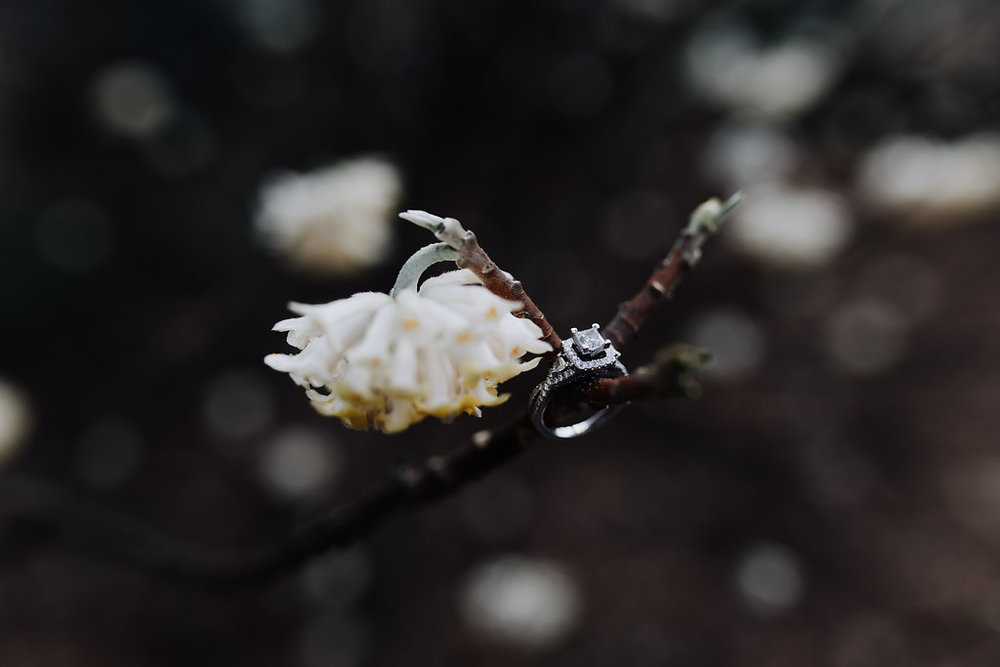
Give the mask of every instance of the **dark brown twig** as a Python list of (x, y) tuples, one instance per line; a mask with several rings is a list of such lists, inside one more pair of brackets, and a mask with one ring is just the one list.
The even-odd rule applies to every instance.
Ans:
[(632, 401), (656, 398), (697, 398), (700, 394), (700, 387), (694, 375), (709, 362), (711, 354), (684, 344), (675, 344), (662, 349), (655, 355), (652, 363), (637, 368), (628, 376), (617, 378), (606, 378), (596, 381), (588, 388), (586, 395), (588, 399), (598, 405), (619, 405)]
[(134, 522), (116, 516), (100, 508), (86, 506), (42, 483), (10, 479), (0, 482), (0, 516), (5, 523), (31, 529), (32, 533), (48, 531), (84, 550), (179, 581), (216, 586), (266, 582), (283, 573), (291, 571), (312, 557), (335, 547), (348, 547), (370, 533), (388, 516), (400, 510), (430, 503), (451, 495), (464, 485), (482, 477), (516, 456), (537, 436), (520, 413), (506, 425), (496, 430), (477, 432), (472, 442), (444, 456), (432, 457), (421, 465), (402, 467), (368, 490), (357, 500), (316, 519), (276, 545), (247, 552), (198, 548), (164, 536)]
[(641, 290), (630, 300), (622, 305), (613, 319), (604, 328), (602, 332), (620, 352), (636, 337), (639, 329), (652, 312), (665, 298), (669, 298), (683, 277), (694, 268), (700, 259), (702, 246), (711, 235), (717, 232), (722, 222), (740, 200), (741, 196), (738, 192), (725, 202), (712, 199), (699, 206), (691, 215), (689, 224), (683, 231), (667, 255), (653, 272)]
[(555, 352), (561, 349), (562, 341), (544, 315), (524, 290), (522, 284), (506, 272), (499, 268), (481, 247), (474, 233), (464, 228), (459, 221), (453, 218), (443, 218), (421, 211), (406, 211), (401, 217), (433, 232), (439, 240), (449, 245), (460, 254), (456, 262), (459, 267), (471, 270), (491, 292), (508, 300), (521, 302), (524, 316), (534, 322), (542, 331), (541, 339), (550, 344)]
[[(8, 524), (55, 531), (59, 537), (94, 553), (180, 581), (209, 585), (228, 585), (263, 582), (292, 569), (329, 548), (350, 546), (374, 530), (386, 517), (401, 509), (423, 505), (450, 496), (465, 484), (482, 477), (521, 453), (539, 435), (529, 423), (526, 409), (498, 430), (477, 432), (472, 442), (444, 456), (435, 456), (420, 465), (403, 467), (363, 494), (359, 499), (318, 518), (275, 545), (246, 553), (198, 548), (168, 538), (98, 508), (89, 508), (39, 483), (0, 481), (0, 517)], [(696, 210), (688, 227), (641, 291), (623, 307), (604, 331), (619, 350), (627, 346), (654, 308), (698, 261), (701, 246), (736, 202), (735, 196), (723, 205), (714, 199)], [(601, 405), (613, 405), (655, 396), (692, 396), (698, 389), (691, 375), (705, 360), (704, 353), (682, 346), (664, 349), (650, 365), (639, 368), (629, 377), (596, 381), (586, 390), (587, 399)], [(475, 272), (492, 292), (523, 303), (526, 314), (541, 327), (546, 341), (558, 349), (562, 342), (517, 281), (493, 264), (476, 240), (454, 220), (424, 214), (406, 218), (423, 225), (459, 251), (461, 265)]]

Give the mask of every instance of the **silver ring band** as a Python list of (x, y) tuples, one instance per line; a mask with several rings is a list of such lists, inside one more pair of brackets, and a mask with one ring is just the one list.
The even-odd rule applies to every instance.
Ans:
[(530, 417), (535, 428), (545, 436), (561, 439), (577, 437), (596, 428), (619, 411), (622, 405), (604, 407), (580, 422), (561, 426), (550, 426), (545, 421), (545, 414), (553, 396), (559, 389), (580, 383), (602, 378), (627, 376), (629, 372), (618, 359), (620, 353), (599, 333), (599, 325), (595, 324), (581, 332), (572, 328), (572, 337), (563, 342), (563, 347), (556, 357), (546, 377), (533, 391), (530, 398)]

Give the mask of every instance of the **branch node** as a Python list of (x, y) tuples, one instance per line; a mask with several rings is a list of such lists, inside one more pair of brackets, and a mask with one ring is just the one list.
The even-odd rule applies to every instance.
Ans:
[(716, 198), (712, 198), (704, 202), (693, 211), (689, 219), (689, 223), (684, 231), (685, 235), (696, 237), (705, 237), (716, 234), (725, 220), (742, 198), (742, 192), (737, 192), (723, 202)]

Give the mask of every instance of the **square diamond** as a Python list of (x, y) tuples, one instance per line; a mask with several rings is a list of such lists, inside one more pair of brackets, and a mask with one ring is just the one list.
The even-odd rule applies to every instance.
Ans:
[(581, 331), (573, 332), (573, 339), (576, 346), (581, 353), (587, 355), (591, 355), (602, 350), (605, 344), (605, 340), (596, 327), (592, 327)]

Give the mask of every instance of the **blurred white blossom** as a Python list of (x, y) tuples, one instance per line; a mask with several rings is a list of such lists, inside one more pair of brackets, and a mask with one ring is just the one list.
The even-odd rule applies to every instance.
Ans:
[(794, 552), (780, 544), (762, 543), (751, 548), (742, 556), (736, 571), (736, 586), (746, 605), (752, 612), (762, 616), (775, 615), (789, 610), (800, 602), (805, 592), (805, 583), (802, 565)]
[(295, 382), (304, 387), (315, 408), (322, 414), (339, 417), (347, 427), (361, 429), (372, 427), (387, 433), (399, 432), (429, 415), (448, 420), (463, 412), (479, 416), (479, 407), (499, 404), (507, 398), (496, 393), (498, 384), (537, 365), (538, 359), (522, 362), (525, 353), (545, 353), (552, 348), (540, 339), (541, 329), (529, 320), (512, 315), (521, 305), (490, 293), (472, 272), (462, 269), (427, 279), (419, 289), (404, 289), (394, 296), (370, 291), (321, 305), (291, 304), (290, 308), (301, 316), (276, 323), (275, 330), (288, 332), (288, 342), (302, 351), (295, 355), (271, 354), (265, 360), (270, 367), (289, 373)]
[(739, 380), (753, 372), (760, 364), (765, 354), (765, 341), (762, 329), (753, 319), (746, 314), (737, 310), (725, 308), (720, 308), (700, 313), (690, 325), (689, 333), (691, 344), (712, 351), (712, 363), (704, 369), (705, 375), (723, 381)]
[(916, 136), (898, 136), (887, 139), (872, 148), (863, 159), (858, 176), (858, 188), (862, 196), (876, 211), (892, 217), (902, 224), (930, 226), (950, 226), (978, 219), (1000, 208), (1000, 134), (978, 134), (949, 143)]
[(784, 132), (779, 125), (741, 120), (728, 120), (712, 133), (703, 152), (703, 170), (706, 175), (732, 189), (744, 189), (764, 183), (783, 181), (798, 167), (802, 159), (799, 148), (788, 133)]
[(401, 177), (393, 165), (382, 159), (367, 157), (342, 162), (310, 173), (284, 173), (273, 178), (261, 187), (255, 222), (256, 229), (264, 243), (285, 256), (290, 264), (305, 271), (323, 275), (344, 276), (355, 274), (380, 262), (387, 255), (392, 237), (391, 217), (402, 195)]
[(137, 139), (148, 138), (160, 131), (176, 114), (175, 103), (169, 84), (152, 65), (139, 61), (130, 61), (111, 65), (97, 73), (91, 83), (91, 95), (94, 108), (100, 121), (110, 130), (121, 135)]
[(322, 16), (318, 4), (312, 0), (237, 0), (231, 5), (237, 20), (257, 45), (267, 50), (279, 53), (288, 53), (298, 51), (318, 35), (322, 27)]
[(528, 649), (540, 649), (552, 646), (567, 636), (576, 625), (582, 608), (581, 594), (575, 582), (559, 564), (551, 561), (506, 555), (481, 564), (469, 573), (460, 594), (460, 610), (466, 623), (490, 639)]
[(22, 391), (0, 379), (0, 466), (16, 453), (27, 437), (31, 429), (33, 420), (28, 400)]
[(741, 253), (765, 265), (789, 269), (809, 269), (821, 266), (835, 257), (848, 241), (852, 231), (852, 220), (849, 210), (839, 197), (825, 190), (772, 184), (750, 190), (742, 204), (734, 210), (727, 239)]
[(258, 465), (260, 479), (271, 493), (280, 498), (288, 500), (302, 499), (317, 495), (325, 489), (329, 488), (335, 480), (342, 464), (342, 455), (336, 443), (323, 431), (299, 428), (291, 428), (279, 432), (262, 443)]
[(212, 379), (206, 388), (202, 405), (203, 419), (210, 432), (221, 439), (236, 439), (248, 437), (264, 429), (272, 418), (274, 406), (268, 385), (254, 372), (243, 369), (234, 369), (220, 373)]
[(874, 375), (892, 368), (905, 356), (908, 330), (906, 318), (891, 304), (870, 297), (861, 300), (849, 302), (841, 306), (830, 315), (826, 325), (827, 348), (832, 360), (842, 372), (855, 375)]
[(840, 56), (832, 46), (818, 39), (802, 36), (792, 38), (768, 48), (759, 47), (754, 37), (742, 27), (734, 25), (707, 29), (696, 34), (688, 45), (686, 57), (686, 69), (691, 86), (707, 101), (713, 105), (763, 117), (782, 119), (793, 117), (809, 109), (827, 92), (835, 80), (841, 67)]

